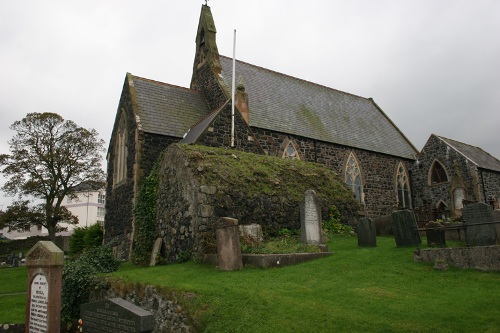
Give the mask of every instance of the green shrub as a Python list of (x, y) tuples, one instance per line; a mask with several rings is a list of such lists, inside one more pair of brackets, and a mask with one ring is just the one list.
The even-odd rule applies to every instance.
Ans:
[(100, 224), (94, 224), (89, 227), (85, 227), (81, 228), (79, 227), (74, 229), (73, 233), (70, 238), (69, 245), (69, 252), (71, 256), (77, 255), (83, 251), (83, 250), (101, 246), (103, 238), (103, 230)]
[(73, 256), (81, 252), (85, 249), (85, 236), (86, 230), (87, 229), (78, 227), (73, 230), (73, 234), (70, 236), (69, 243), (69, 253), (72, 257)]
[(73, 319), (79, 319), (79, 308), (80, 304), (85, 303), (89, 301), (89, 294), (92, 289), (104, 288), (107, 284), (104, 280), (98, 277), (98, 273), (108, 273), (118, 270), (120, 262), (113, 257), (110, 247), (95, 247), (83, 251), (77, 259), (65, 263), (63, 271), (62, 286), (62, 294), (61, 299), (62, 303), (61, 318), (67, 322)]
[(351, 226), (341, 223), (341, 215), (339, 211), (335, 205), (332, 205), (329, 210), (329, 219), (322, 222), (322, 226), (325, 233), (333, 235), (339, 235), (348, 236), (353, 233), (353, 229)]
[(85, 243), (85, 248), (87, 249), (101, 246), (103, 242), (103, 229), (101, 225), (97, 223), (88, 227), (85, 233), (84, 241)]

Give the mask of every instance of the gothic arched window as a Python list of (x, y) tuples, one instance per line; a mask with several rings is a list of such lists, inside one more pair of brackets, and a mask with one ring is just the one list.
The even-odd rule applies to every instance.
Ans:
[(409, 183), (409, 178), (406, 169), (402, 163), (400, 162), (397, 169), (396, 178), (397, 198), (398, 202), (398, 206), (404, 208), (411, 208), (411, 199)]
[(290, 141), (287, 146), (284, 150), (282, 157), (282, 158), (289, 159), (294, 159), (292, 160), (298, 159), (296, 160), (300, 159), (299, 156), (298, 152), (294, 145), (293, 145), (292, 141)]
[(127, 144), (127, 136), (126, 134), (127, 130), (125, 113), (122, 112), (117, 130), (115, 137), (115, 142), (114, 149), (115, 147), (114, 156), (114, 170), (113, 179), (114, 185), (116, 185), (123, 181), (126, 177), (127, 167), (126, 163), (127, 157), (127, 152), (126, 148)]
[(442, 164), (436, 160), (432, 165), (431, 170), (431, 179), (430, 184), (438, 184), (448, 182), (448, 178), (445, 170)]
[(363, 203), (363, 190), (361, 176), (361, 171), (358, 162), (355, 157), (353, 153), (351, 153), (348, 158), (345, 171), (345, 181), (348, 186), (354, 194), (359, 203)]

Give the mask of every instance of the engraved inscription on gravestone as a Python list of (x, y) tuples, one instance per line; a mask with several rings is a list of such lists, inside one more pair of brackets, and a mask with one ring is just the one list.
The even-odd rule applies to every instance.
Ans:
[(86, 328), (84, 332), (93, 333), (103, 332), (122, 333), (128, 332), (143, 333), (150, 332), (153, 330), (154, 322), (153, 316), (150, 312), (120, 298), (115, 298), (106, 300), (83, 304), (80, 307), (80, 314), (83, 322)]
[(305, 192), (304, 200), (301, 203), (300, 209), (301, 219), (301, 224), (302, 242), (309, 244), (321, 244), (322, 237), (321, 222), (321, 207), (314, 191), (313, 190), (309, 190)]
[(465, 206), (462, 212), (462, 216), (466, 227), (466, 239), (468, 246), (484, 246), (495, 245), (496, 241), (496, 233), (494, 224), (492, 224), (493, 220), (493, 211), (490, 205), (482, 203), (476, 203)]
[(38, 274), (33, 280), (31, 286), (30, 312), (29, 331), (30, 333), (47, 332), (47, 316), (48, 296), (49, 290), (46, 276), (42, 274)]

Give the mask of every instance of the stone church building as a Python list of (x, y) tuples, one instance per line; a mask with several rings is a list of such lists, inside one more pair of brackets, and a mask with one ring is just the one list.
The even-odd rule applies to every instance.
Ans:
[[(412, 198), (411, 172), (414, 168), (418, 151), (376, 103), (370, 98), (365, 98), (293, 77), (241, 61), (236, 61), (236, 76), (235, 111), (233, 119), (231, 103), (232, 59), (219, 54), (216, 42), (216, 29), (210, 7), (203, 4), (196, 34), (196, 49), (190, 88), (180, 87), (140, 77), (127, 73), (123, 87), (108, 151), (108, 178), (104, 243), (125, 244), (123, 251), (125, 258), (133, 235), (133, 206), (143, 179), (148, 175), (161, 152), (172, 143), (181, 143), (220, 147), (282, 158), (297, 159), (323, 164), (341, 176), (363, 208), (364, 216), (373, 217), (387, 214), (398, 208), (413, 208), (415, 204), (423, 204), (428, 192), (418, 196), (415, 203)], [(480, 197), (466, 194), (465, 198), (474, 200)], [(450, 207), (450, 200), (444, 199), (444, 204)], [(424, 181), (420, 178), (414, 184), (419, 185)]]

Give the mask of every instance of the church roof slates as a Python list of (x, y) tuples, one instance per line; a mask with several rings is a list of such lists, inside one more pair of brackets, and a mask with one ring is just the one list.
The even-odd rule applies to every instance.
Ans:
[[(259, 67), (237, 60), (236, 73), (236, 80), (243, 76), (243, 82), (249, 97), (250, 126), (302, 136), (322, 141), (344, 145), (406, 158), (413, 158), (417, 151), (409, 141), (376, 105), (373, 100), (357, 96)], [(230, 88), (232, 71), (232, 59), (220, 56), (224, 81)]]
[(202, 94), (196, 91), (135, 76), (133, 76), (134, 85), (137, 101), (139, 114), (142, 127), (145, 132), (176, 137), (182, 137), (186, 131), (192, 124), (197, 122), (209, 112), (204, 98)]
[(500, 161), (482, 149), (474, 146), (450, 139), (444, 137), (438, 136), (438, 138), (444, 142), (449, 146), (457, 151), (469, 160), (480, 168), (500, 172)]

